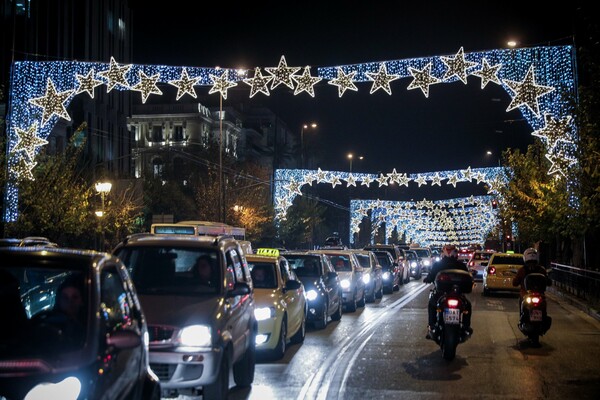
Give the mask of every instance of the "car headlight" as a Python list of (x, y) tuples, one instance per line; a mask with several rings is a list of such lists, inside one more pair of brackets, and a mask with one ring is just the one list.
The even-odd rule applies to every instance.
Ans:
[(428, 266), (430, 265), (430, 261), (428, 260), (424, 260), (423, 264), (425, 265), (423, 266)]
[(390, 273), (386, 271), (387, 272), (384, 272), (382, 276), (384, 280), (386, 280), (390, 279)]
[(369, 283), (371, 279), (370, 274), (367, 274), (363, 275), (362, 279), (365, 284), (368, 284)]
[(416, 268), (417, 266), (417, 264), (414, 260), (412, 263), (411, 261), (411, 266), (412, 268)]
[(348, 279), (344, 279), (340, 281), (340, 286), (344, 289), (348, 289), (351, 285), (350, 281)]
[(259, 308), (255, 308), (254, 312), (256, 320), (260, 321), (275, 317), (275, 308), (273, 307), (257, 307)]
[(40, 400), (53, 399), (76, 400), (80, 394), (81, 390), (81, 382), (75, 377), (70, 376), (57, 383), (41, 383), (32, 388), (25, 397), (24, 400)]
[(203, 325), (193, 325), (183, 328), (179, 335), (179, 341), (182, 346), (191, 347), (202, 347), (211, 345), (211, 331), (209, 326)]
[(306, 299), (310, 301), (314, 300), (316, 299), (318, 295), (316, 291), (311, 289), (306, 292)]

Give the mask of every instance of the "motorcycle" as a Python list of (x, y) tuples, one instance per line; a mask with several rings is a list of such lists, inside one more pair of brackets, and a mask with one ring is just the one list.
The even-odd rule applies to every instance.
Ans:
[(547, 303), (545, 295), (546, 286), (549, 282), (548, 278), (543, 274), (539, 273), (531, 273), (524, 278), (524, 285), (526, 292), (521, 301), (520, 308), (520, 319), (518, 325), (519, 330), (527, 337), (532, 345), (539, 346), (539, 337), (544, 335), (549, 329), (551, 325), (552, 319), (547, 313)]
[[(436, 275), (435, 282), (435, 291), (440, 295), (437, 300), (436, 325), (435, 323), (432, 339), (440, 346), (443, 358), (449, 361), (455, 358), (457, 346), (470, 338), (470, 334), (464, 329), (463, 324), (464, 315), (468, 310), (467, 305), (469, 300), (463, 295), (471, 292), (474, 284), (472, 274), (462, 270), (454, 269), (441, 271)], [(431, 296), (436, 295), (432, 290)]]

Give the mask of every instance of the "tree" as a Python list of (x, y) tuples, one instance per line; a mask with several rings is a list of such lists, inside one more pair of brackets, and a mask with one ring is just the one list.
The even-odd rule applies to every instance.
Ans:
[(322, 206), (317, 200), (309, 198), (305, 196), (298, 196), (294, 201), (294, 205), (290, 207), (287, 213), (286, 219), (280, 222), (279, 231), (279, 236), (285, 246), (289, 248), (297, 248), (304, 247), (311, 248), (315, 243), (315, 238), (322, 234), (321, 229), (325, 221), (325, 217), (326, 207)]

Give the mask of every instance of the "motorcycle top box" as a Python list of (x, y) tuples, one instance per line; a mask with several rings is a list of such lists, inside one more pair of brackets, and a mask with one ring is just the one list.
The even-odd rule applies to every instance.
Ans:
[(524, 286), (526, 290), (530, 291), (539, 292), (543, 292), (546, 290), (548, 279), (544, 274), (538, 273), (529, 273), (524, 279)]
[(457, 285), (460, 292), (463, 293), (471, 293), (473, 286), (473, 277), (469, 272), (458, 269), (450, 269), (441, 271), (436, 275), (435, 282), (436, 291), (447, 292), (452, 290), (455, 284)]

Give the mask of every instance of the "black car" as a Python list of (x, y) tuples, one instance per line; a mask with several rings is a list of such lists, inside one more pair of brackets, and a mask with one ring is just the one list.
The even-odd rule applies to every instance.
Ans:
[(121, 399), (160, 399), (160, 385), (157, 377), (150, 371), (147, 342), (148, 334), (145, 318), (134, 288), (124, 264), (109, 254), (87, 250), (35, 247), (6, 247), (0, 249), (0, 317), (2, 321), (11, 321), (0, 329), (0, 398), (10, 400), (27, 398), (98, 399), (102, 398)]
[(394, 261), (391, 255), (388, 251), (382, 250), (377, 250), (373, 252), (377, 258), (382, 268), (383, 285), (383, 289), (384, 293), (389, 294), (395, 291), (399, 290), (400, 283), (401, 285), (398, 265)]
[(333, 321), (337, 321), (341, 319), (343, 310), (342, 297), (342, 290), (337, 273), (329, 261), (328, 257), (323, 254), (316, 254), (308, 252), (286, 252), (282, 254), (288, 261), (291, 268), (302, 282), (304, 286), (309, 309), (307, 320), (312, 323), (317, 329), (321, 329), (325, 328), (330, 317)]

